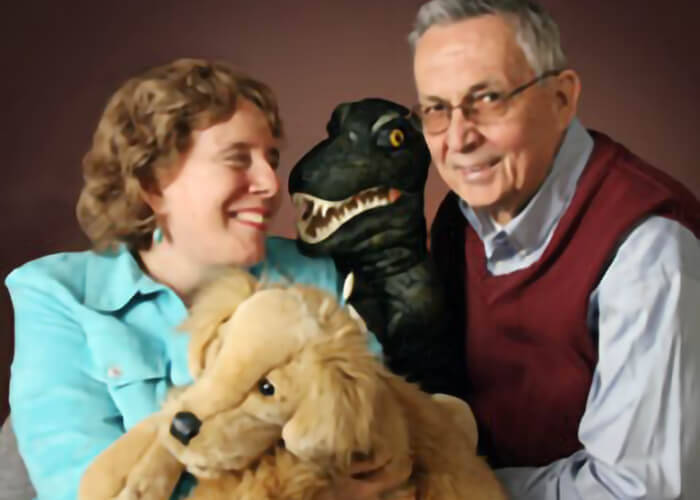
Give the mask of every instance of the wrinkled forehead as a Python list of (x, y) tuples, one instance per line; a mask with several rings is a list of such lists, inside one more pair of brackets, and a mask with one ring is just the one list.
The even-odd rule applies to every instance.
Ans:
[(520, 83), (533, 72), (523, 51), (517, 41), (513, 22), (501, 16), (487, 15), (448, 24), (431, 26), (417, 41), (414, 56), (414, 74), (419, 95), (438, 93), (441, 88), (459, 86), (466, 88), (483, 83), (499, 83), (503, 85), (512, 85)]

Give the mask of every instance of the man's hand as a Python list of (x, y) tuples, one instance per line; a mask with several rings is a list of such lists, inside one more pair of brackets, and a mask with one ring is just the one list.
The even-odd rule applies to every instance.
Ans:
[(351, 473), (349, 477), (340, 479), (328, 490), (319, 495), (315, 500), (415, 500), (415, 488), (409, 481), (411, 470), (410, 464), (398, 465), (388, 461), (378, 465), (376, 460), (356, 462), (351, 468)]

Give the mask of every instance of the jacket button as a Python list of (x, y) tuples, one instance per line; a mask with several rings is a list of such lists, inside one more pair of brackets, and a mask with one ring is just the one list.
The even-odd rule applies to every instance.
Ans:
[(107, 371), (107, 376), (110, 378), (115, 379), (113, 378), (118, 378), (122, 375), (122, 371), (119, 367), (115, 366), (111, 366)]

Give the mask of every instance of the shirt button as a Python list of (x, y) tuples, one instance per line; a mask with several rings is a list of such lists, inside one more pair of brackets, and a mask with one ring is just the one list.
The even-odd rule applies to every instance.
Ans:
[(494, 238), (494, 243), (501, 245), (508, 243), (508, 237), (506, 233), (501, 231)]
[(119, 367), (115, 366), (111, 366), (107, 371), (107, 376), (110, 378), (115, 379), (113, 378), (118, 378), (122, 375), (122, 371)]

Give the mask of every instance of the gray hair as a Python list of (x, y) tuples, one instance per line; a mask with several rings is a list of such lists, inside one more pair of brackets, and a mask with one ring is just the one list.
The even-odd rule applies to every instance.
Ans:
[(408, 38), (413, 50), (419, 38), (432, 26), (438, 24), (442, 25), (491, 14), (500, 15), (513, 22), (517, 41), (533, 71), (538, 75), (547, 71), (564, 69), (567, 64), (566, 57), (561, 47), (558, 26), (549, 14), (535, 0), (432, 0), (422, 5), (418, 12), (413, 30)]

